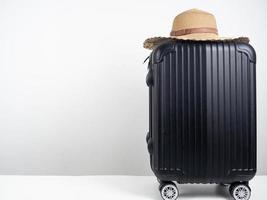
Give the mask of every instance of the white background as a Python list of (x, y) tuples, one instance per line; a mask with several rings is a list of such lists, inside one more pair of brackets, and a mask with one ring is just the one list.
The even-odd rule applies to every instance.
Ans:
[(165, 36), (169, 34), (173, 17), (179, 12), (192, 8), (199, 8), (216, 14), (220, 36), (236, 36), (245, 35), (250, 36), (251, 42), (257, 52), (258, 151), (258, 174), (267, 174), (267, 133), (267, 96), (266, 92), (267, 78), (267, 23), (266, 0), (223, 0), (219, 1), (209, 0), (186, 0), (182, 1), (174, 0), (163, 1), (157, 0), (132, 1), (118, 0), (107, 1), (99, 0), (0, 0), (0, 174), (62, 174), (66, 175), (115, 174), (144, 175), (151, 174), (145, 140), (145, 136), (148, 129), (148, 90), (145, 84), (146, 66), (141, 63), (150, 52), (142, 48), (143, 39), (152, 36)]
[[(92, 200), (96, 199), (107, 200), (161, 200), (160, 193), (158, 189), (159, 185), (155, 177), (151, 176), (0, 176), (0, 194), (1, 200), (57, 200), (61, 199), (68, 200)], [(178, 200), (232, 200), (229, 193), (229, 188), (217, 185), (183, 184), (178, 184), (179, 194)], [(267, 176), (257, 176), (249, 183), (252, 190), (251, 200), (261, 200), (265, 198), (266, 194), (266, 186)]]

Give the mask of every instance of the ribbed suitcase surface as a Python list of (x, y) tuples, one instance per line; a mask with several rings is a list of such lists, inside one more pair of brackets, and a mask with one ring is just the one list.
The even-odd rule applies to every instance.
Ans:
[(150, 118), (149, 133), (147, 138), (151, 161), (151, 166), (158, 179), (176, 181), (183, 183), (229, 183), (237, 181), (249, 181), (256, 174), (256, 67), (256, 55), (254, 50), (250, 45), (242, 43), (226, 42), (176, 42), (172, 41), (161, 45), (152, 52), (149, 63), (149, 72), (147, 78), (147, 82), (149, 86), (150, 106)]

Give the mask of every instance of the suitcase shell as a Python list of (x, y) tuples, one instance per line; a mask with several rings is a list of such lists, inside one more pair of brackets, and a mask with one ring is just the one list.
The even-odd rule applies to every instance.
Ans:
[(180, 183), (229, 183), (252, 180), (256, 173), (256, 53), (250, 44), (226, 41), (222, 42), (178, 41), (169, 41), (155, 48), (150, 56), (146, 83), (149, 87), (149, 131), (147, 135), (147, 139), (151, 168), (160, 181), (176, 181)]

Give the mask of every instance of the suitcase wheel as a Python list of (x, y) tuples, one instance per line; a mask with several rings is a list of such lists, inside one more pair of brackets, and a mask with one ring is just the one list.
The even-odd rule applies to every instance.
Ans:
[(162, 188), (166, 183), (170, 183), (168, 182), (162, 181), (158, 178), (157, 177), (157, 182), (159, 183), (159, 187), (158, 188), (160, 192)]
[(165, 200), (176, 200), (178, 197), (179, 193), (178, 189), (174, 183), (172, 182), (162, 182), (164, 183), (160, 184), (160, 187), (159, 187), (162, 199)]
[(231, 185), (229, 189), (230, 191), (231, 196), (236, 200), (249, 200), (251, 195), (251, 190), (249, 186), (247, 185), (249, 184), (241, 183), (235, 183)]

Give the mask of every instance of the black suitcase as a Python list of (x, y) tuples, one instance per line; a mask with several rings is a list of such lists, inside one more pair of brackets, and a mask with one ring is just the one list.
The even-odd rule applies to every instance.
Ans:
[(176, 199), (179, 193), (175, 183), (213, 183), (230, 185), (230, 192), (235, 199), (249, 199), (251, 191), (247, 183), (256, 175), (256, 54), (253, 48), (247, 43), (228, 41), (221, 42), (181, 41), (175, 41), (171, 40), (156, 47), (150, 55), (146, 82), (149, 87), (149, 131), (146, 137), (149, 151), (151, 168), (160, 182), (160, 191), (163, 199)]

